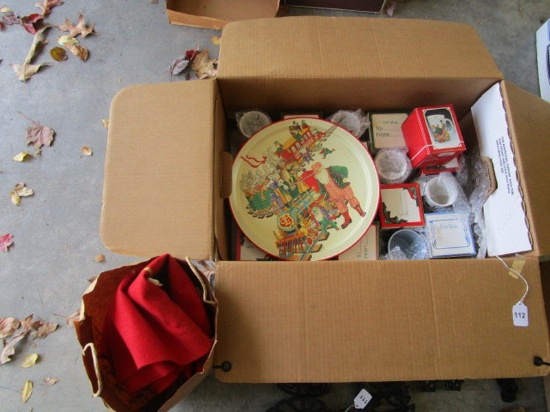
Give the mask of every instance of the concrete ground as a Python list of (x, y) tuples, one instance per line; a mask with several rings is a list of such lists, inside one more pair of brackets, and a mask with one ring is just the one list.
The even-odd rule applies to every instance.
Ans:
[[(48, 34), (49, 45), (36, 61), (51, 63), (27, 82), (19, 81), (9, 63), (23, 63), (33, 38), (19, 26), (6, 26), (0, 33), (0, 219), (0, 235), (12, 234), (14, 242), (8, 253), (0, 252), (0, 317), (12, 316), (22, 319), (31, 314), (48, 322), (59, 322), (59, 328), (47, 338), (21, 341), (12, 362), (0, 366), (0, 411), (100, 411), (104, 409), (102, 402), (94, 398), (80, 358), (80, 349), (73, 330), (64, 320), (79, 307), (81, 295), (88, 285), (87, 279), (105, 270), (133, 262), (139, 258), (114, 254), (103, 247), (99, 235), (103, 172), (107, 133), (101, 121), (108, 118), (111, 99), (121, 88), (134, 84), (185, 81), (181, 78), (171, 78), (166, 69), (181, 52), (198, 47), (209, 48), (214, 57), (220, 49), (209, 41), (218, 31), (168, 25), (164, 4), (141, 0), (95, 1), (67, 0), (64, 5), (54, 8), (49, 20), (53, 24), (62, 24), (66, 17), (75, 22), (81, 12), (87, 23), (95, 25), (96, 34), (81, 41), (90, 51), (89, 61), (83, 62), (70, 54), (68, 61), (54, 62), (47, 53), (58, 35), (55, 31)], [(397, 6), (393, 18), (415, 18), (457, 21), (472, 24), (479, 32), (506, 78), (532, 93), (538, 94), (534, 36), (536, 30), (550, 15), (550, 0), (503, 0), (499, 1), (411, 0)], [(460, 393), (440, 389), (434, 393), (422, 393), (412, 384), (413, 399), (418, 411), (498, 411), (513, 406), (523, 406), (528, 411), (545, 411), (546, 405), (542, 379), (518, 379), (519, 392), (515, 404), (501, 402), (499, 389), (494, 380), (466, 381)], [(209, 377), (191, 396), (176, 407), (175, 411), (264, 411), (286, 396), (273, 385), (222, 384)], [(42, 155), (23, 163), (13, 162), (12, 157), (25, 150), (34, 151), (24, 143), (25, 129), (32, 125), (28, 118), (56, 130), (53, 146), (43, 148)], [(324, 398), (332, 410), (342, 410), (350, 406), (355, 395), (353, 385), (334, 385), (332, 394)], [(10, 192), (19, 181), (35, 191), (34, 197), (23, 198), (19, 207), (10, 204)], [(5, 4), (22, 16), (37, 12), (33, 1), (5, 0), (0, 6)], [(26, 379), (34, 382), (33, 394), (25, 404), (20, 401), (20, 393)], [(350, 15), (354, 13), (291, 9), (289, 15), (319, 14)], [(39, 363), (26, 370), (19, 366), (30, 353), (39, 353)], [(93, 156), (84, 156), (80, 150), (85, 146), (93, 149)], [(54, 386), (44, 383), (46, 376), (60, 379)], [(105, 262), (95, 262), (97, 254), (105, 254)]]

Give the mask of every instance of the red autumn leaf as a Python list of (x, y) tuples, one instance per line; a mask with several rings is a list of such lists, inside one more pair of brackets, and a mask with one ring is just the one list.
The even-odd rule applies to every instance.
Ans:
[(6, 234), (1, 236), (0, 237), (0, 251), (7, 252), (8, 252), (8, 248), (13, 244), (13, 236), (10, 234)]
[(199, 51), (198, 49), (194, 49), (192, 50), (187, 50), (185, 54), (186, 59), (190, 61), (192, 61), (195, 57), (198, 53), (199, 55)]
[(30, 15), (22, 17), (21, 18), (21, 23), (25, 30), (32, 34), (35, 34), (41, 27), (44, 16), (40, 14), (35, 13)]
[(41, 10), (43, 16), (46, 16), (50, 14), (53, 7), (64, 4), (64, 2), (60, 0), (44, 0), (40, 3), (36, 3), (35, 6)]

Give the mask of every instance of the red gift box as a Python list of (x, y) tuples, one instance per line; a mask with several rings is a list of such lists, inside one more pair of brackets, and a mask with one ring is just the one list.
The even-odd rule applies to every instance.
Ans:
[(457, 157), (466, 150), (464, 142), (453, 107), (451, 104), (443, 106), (416, 107), (402, 125), (402, 130), (408, 149), (408, 153), (413, 167), (418, 168), (445, 164)]

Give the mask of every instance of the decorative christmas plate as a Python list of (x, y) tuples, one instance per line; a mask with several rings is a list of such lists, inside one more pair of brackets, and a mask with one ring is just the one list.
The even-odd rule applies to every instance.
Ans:
[(348, 249), (360, 239), (369, 227), (376, 213), (379, 201), (379, 182), (373, 160), (363, 145), (351, 134), (344, 129), (328, 121), (309, 118), (300, 118), (280, 121), (260, 130), (245, 144), (235, 158), (232, 173), (232, 192), (230, 198), (231, 210), (238, 225), (249, 240), (270, 255), (287, 260), (321, 260), (333, 257)]

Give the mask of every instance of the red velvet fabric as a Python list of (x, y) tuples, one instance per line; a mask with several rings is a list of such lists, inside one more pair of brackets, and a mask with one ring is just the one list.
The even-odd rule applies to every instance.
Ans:
[[(159, 394), (183, 374), (187, 379), (201, 369), (212, 346), (212, 328), (201, 295), (193, 283), (185, 268), (187, 264), (179, 261), (169, 255), (164, 255), (152, 260), (146, 268), (136, 275), (130, 274), (122, 280), (117, 290), (111, 310), (105, 321), (102, 337), (99, 347), (100, 354), (110, 360), (118, 382), (122, 383), (130, 393), (135, 393), (147, 387)], [(162, 282), (162, 287), (150, 282), (150, 276)]]

